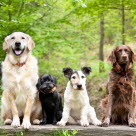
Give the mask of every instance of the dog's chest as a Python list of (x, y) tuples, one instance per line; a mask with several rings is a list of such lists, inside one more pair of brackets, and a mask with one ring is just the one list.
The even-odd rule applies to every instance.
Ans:
[(132, 84), (128, 84), (125, 82), (123, 83), (117, 83), (112, 86), (113, 103), (116, 104), (122, 104), (120, 103), (125, 104), (129, 104), (131, 102), (133, 94), (133, 89), (131, 85)]
[(19, 93), (20, 95), (20, 92), (23, 93), (23, 91), (27, 89), (27, 90), (29, 89), (28, 86), (30, 86), (31, 83), (34, 82), (35, 78), (34, 80), (31, 80), (32, 75), (31, 72), (27, 71), (26, 67), (24, 66), (23, 66), (19, 68), (17, 67), (13, 67), (13, 68), (6, 71), (3, 76), (4, 80), (4, 84), (3, 85), (7, 86), (5, 87), (10, 87), (10, 89), (14, 88), (14, 92), (17, 94)]
[(54, 94), (49, 94), (43, 95), (45, 94), (41, 94), (39, 95), (40, 99), (40, 100), (44, 107), (44, 109), (49, 109), (47, 110), (52, 109), (54, 108), (56, 104), (56, 100), (53, 95)]
[(75, 95), (77, 94), (74, 94), (70, 95), (69, 99), (70, 107), (73, 109), (80, 109), (84, 106), (86, 102), (85, 95), (81, 94)]

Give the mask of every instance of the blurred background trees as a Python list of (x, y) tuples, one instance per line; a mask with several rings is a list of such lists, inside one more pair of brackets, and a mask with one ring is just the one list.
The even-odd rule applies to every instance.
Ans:
[[(88, 90), (95, 90), (90, 94), (96, 96), (103, 95), (100, 93), (104, 92), (108, 77), (108, 74), (110, 70), (110, 65), (106, 61), (107, 57), (112, 49), (116, 46), (120, 44), (126, 44), (131, 46), (135, 51), (136, 27), (136, 0), (1, 0), (0, 5), (0, 62), (4, 61), (5, 53), (2, 49), (2, 44), (5, 37), (13, 32), (17, 31), (21, 31), (30, 35), (31, 35), (36, 44), (33, 54), (38, 58), (39, 64), (39, 71), (40, 75), (44, 73), (48, 73), (52, 74), (58, 78), (58, 90), (63, 91), (67, 82), (63, 75), (62, 70), (63, 67), (71, 67), (74, 69), (79, 69), (83, 66), (92, 66), (92, 72), (88, 80)], [(97, 96), (93, 98), (96, 100)]]

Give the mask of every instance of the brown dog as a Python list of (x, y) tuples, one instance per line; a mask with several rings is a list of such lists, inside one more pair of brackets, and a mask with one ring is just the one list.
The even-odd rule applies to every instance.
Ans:
[(131, 127), (136, 127), (135, 120), (136, 104), (135, 99), (136, 101), (135, 94), (134, 84), (133, 80), (134, 80), (133, 63), (135, 59), (135, 57), (134, 53), (130, 47), (125, 45), (119, 45), (114, 49), (108, 59), (111, 61), (112, 65), (112, 69), (110, 73), (110, 77), (107, 88), (107, 97), (105, 98), (101, 101), (101, 105), (103, 112), (102, 126), (105, 127), (109, 126), (109, 124), (110, 122), (114, 124), (127, 124)]

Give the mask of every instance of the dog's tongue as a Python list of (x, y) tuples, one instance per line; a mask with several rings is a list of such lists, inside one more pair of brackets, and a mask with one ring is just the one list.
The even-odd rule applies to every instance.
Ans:
[(21, 54), (21, 50), (15, 50), (15, 52), (17, 55)]

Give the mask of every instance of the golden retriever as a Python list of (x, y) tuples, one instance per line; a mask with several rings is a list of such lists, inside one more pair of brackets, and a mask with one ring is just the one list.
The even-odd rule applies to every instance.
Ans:
[(36, 88), (36, 84), (38, 79), (38, 71), (37, 60), (33, 55), (32, 57), (31, 52), (35, 45), (31, 37), (28, 35), (24, 33), (20, 32), (15, 32), (10, 35), (6, 37), (4, 42), (3, 45), (3, 50), (5, 50), (7, 54), (5, 59), (2, 63), (2, 83), (4, 91), (3, 92), (2, 97), (2, 101), (1, 114), (4, 121), (4, 124), (13, 126), (14, 127), (19, 127), (22, 122), (22, 127), (25, 129), (29, 129), (31, 126), (31, 122), (34, 124), (38, 124), (40, 123), (39, 118), (41, 110), (41, 105), (38, 96), (38, 92)]

